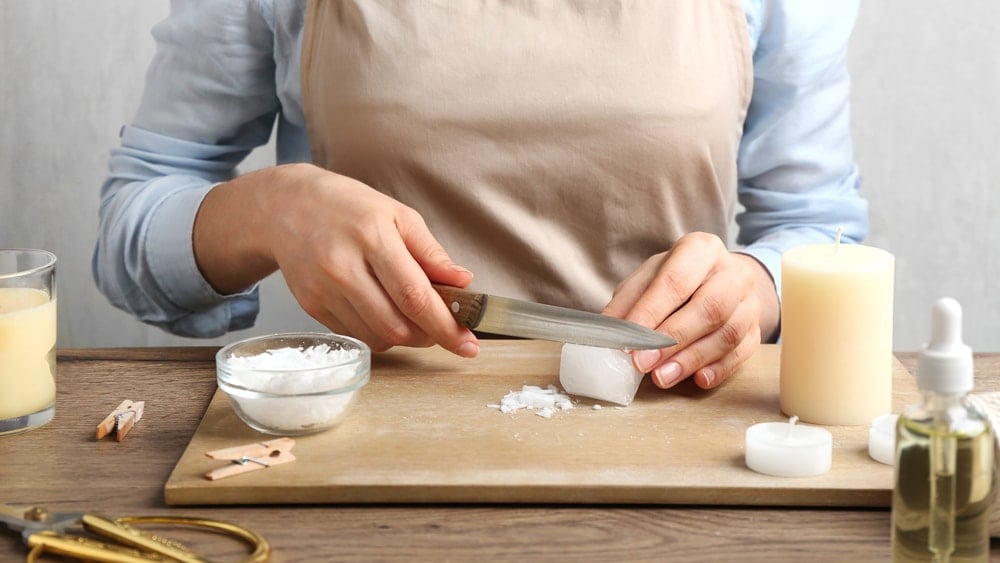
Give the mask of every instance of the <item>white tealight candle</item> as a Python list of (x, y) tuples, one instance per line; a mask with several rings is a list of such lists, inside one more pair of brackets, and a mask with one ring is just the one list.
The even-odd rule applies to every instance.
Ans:
[(820, 475), (830, 470), (832, 462), (832, 435), (825, 428), (797, 425), (798, 418), (794, 416), (787, 422), (757, 423), (746, 430), (745, 458), (747, 466), (757, 472), (778, 477), (804, 477)]
[(895, 455), (895, 439), (896, 427), (899, 415), (891, 414), (879, 415), (874, 419), (869, 430), (869, 442), (868, 449), (870, 457), (879, 462), (890, 465), (894, 465)]

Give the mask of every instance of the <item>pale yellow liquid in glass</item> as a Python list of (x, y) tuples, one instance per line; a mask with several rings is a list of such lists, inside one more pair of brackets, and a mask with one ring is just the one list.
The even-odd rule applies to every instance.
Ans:
[(55, 382), (56, 300), (43, 291), (29, 288), (0, 288), (0, 420), (25, 416), (41, 411), (54, 403), (56, 389)]

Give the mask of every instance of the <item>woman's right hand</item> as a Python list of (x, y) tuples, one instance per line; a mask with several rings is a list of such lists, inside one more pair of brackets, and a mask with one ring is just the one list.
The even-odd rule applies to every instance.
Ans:
[(306, 312), (333, 331), (358, 337), (378, 352), (397, 345), (424, 347), (437, 344), (463, 357), (474, 357), (480, 348), (473, 333), (456, 322), (437, 293), (431, 288), (431, 281), (465, 288), (471, 281), (473, 273), (453, 262), (416, 211), (356, 180), (307, 164), (288, 164), (252, 172), (216, 187), (204, 199), (194, 226), (195, 255), (204, 276), (221, 293), (238, 293), (279, 268), (294, 297)]

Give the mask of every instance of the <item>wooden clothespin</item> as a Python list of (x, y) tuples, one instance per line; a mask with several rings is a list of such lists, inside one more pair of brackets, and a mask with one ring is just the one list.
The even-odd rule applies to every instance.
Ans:
[(239, 474), (293, 461), (297, 458), (290, 452), (296, 442), (290, 438), (278, 438), (278, 439), (206, 452), (206, 456), (213, 459), (229, 460), (231, 464), (217, 468), (205, 474), (206, 479), (215, 480)]
[(96, 438), (101, 439), (115, 430), (117, 442), (121, 442), (136, 423), (140, 421), (142, 417), (144, 409), (144, 401), (138, 401), (124, 400), (97, 426), (96, 433)]

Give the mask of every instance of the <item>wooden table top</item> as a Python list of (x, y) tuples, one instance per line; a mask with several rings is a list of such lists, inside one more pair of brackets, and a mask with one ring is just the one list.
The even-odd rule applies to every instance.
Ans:
[[(246, 506), (169, 508), (164, 501), (163, 486), (198, 425), (214, 391), (214, 347), (59, 350), (56, 419), (40, 429), (0, 438), (0, 502), (16, 505), (40, 505), (56, 511), (95, 511), (110, 515), (176, 514), (231, 520), (255, 530), (271, 542), (275, 561), (382, 560), (429, 561), (456, 560), (570, 560), (581, 561), (656, 560), (825, 561), (830, 560), (887, 561), (890, 554), (890, 510), (683, 506), (377, 505)], [(152, 407), (123, 442), (93, 439), (95, 425), (123, 399), (144, 400)], [(976, 355), (977, 392), (1000, 391), (1000, 353)], [(198, 548), (231, 561), (240, 548), (225, 540), (200, 537)], [(22, 560), (27, 551), (13, 534), (0, 534), (0, 560)], [(907, 370), (915, 371), (916, 353), (896, 354)], [(1000, 557), (1000, 543), (993, 541), (993, 557)]]

